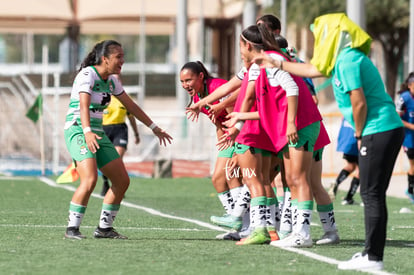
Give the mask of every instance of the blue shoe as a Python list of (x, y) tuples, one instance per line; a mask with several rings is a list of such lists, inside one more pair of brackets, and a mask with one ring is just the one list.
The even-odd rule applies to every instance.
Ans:
[(226, 214), (226, 215), (220, 217), (218, 216), (211, 216), (210, 218), (211, 222), (217, 225), (224, 227), (230, 228), (235, 230), (239, 232), (242, 227), (242, 219), (241, 217), (237, 217), (230, 215)]
[(406, 191), (407, 192), (405, 192), (408, 197), (410, 201), (410, 202), (414, 204), (414, 194), (408, 192), (408, 188)]

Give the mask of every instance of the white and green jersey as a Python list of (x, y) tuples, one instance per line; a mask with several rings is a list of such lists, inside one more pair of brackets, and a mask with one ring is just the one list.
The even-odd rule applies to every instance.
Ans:
[(105, 82), (101, 77), (94, 67), (90, 66), (82, 69), (76, 76), (72, 89), (69, 107), (66, 117), (65, 129), (66, 129), (75, 124), (82, 126), (80, 118), (80, 93), (85, 92), (91, 95), (91, 103), (89, 107), (90, 119), (90, 126), (93, 131), (103, 132), (102, 123), (103, 110), (109, 105), (111, 98), (111, 94), (117, 95), (121, 94), (124, 90), (121, 83), (116, 77), (111, 74)]

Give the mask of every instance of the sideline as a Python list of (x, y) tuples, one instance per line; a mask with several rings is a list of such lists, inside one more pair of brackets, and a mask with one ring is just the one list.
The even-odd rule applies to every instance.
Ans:
[[(184, 221), (196, 224), (200, 226), (219, 231), (227, 232), (229, 231), (217, 226), (216, 226), (200, 221), (192, 219), (175, 216), (163, 213), (157, 210), (150, 208), (126, 202), (122, 202), (121, 205), (145, 211), (145, 212), (162, 217), (178, 220)], [(323, 262), (334, 265), (337, 265), (340, 261), (335, 259), (320, 255), (309, 251), (296, 248), (290, 248), (286, 247), (281, 249), (308, 257), (314, 259), (318, 261)], [(44, 177), (38, 177), (41, 181), (52, 187), (59, 188), (74, 192), (76, 189), (75, 187), (66, 185), (58, 184), (54, 181), (48, 178)], [(359, 270), (357, 271), (378, 275), (391, 275), (394, 273), (389, 273), (385, 271), (365, 270)], [(93, 193), (92, 194), (93, 197), (103, 199), (100, 195)]]

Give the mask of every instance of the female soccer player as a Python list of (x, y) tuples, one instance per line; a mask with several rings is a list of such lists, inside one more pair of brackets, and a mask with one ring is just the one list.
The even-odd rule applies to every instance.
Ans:
[[(286, 246), (307, 247), (313, 245), (310, 233), (310, 224), (313, 205), (313, 198), (309, 182), (314, 146), (319, 135), (321, 116), (303, 80), (297, 77), (291, 76), (280, 70), (274, 70), (267, 72), (259, 69), (259, 76), (256, 82), (256, 95), (261, 124), (272, 141), (276, 152), (283, 151), (284, 164), (286, 172), (286, 179), (293, 193), (297, 194), (298, 202), (298, 218), (296, 230), (290, 237), (271, 243), (276, 246)], [(242, 33), (241, 42), (241, 48), (246, 48), (246, 54), (250, 60), (261, 54), (264, 39), (270, 35), (265, 26), (251, 26), (252, 33)], [(287, 61), (289, 59), (278, 51), (273, 51), (277, 57)], [(237, 120), (246, 118), (237, 117), (236, 112), (229, 115)], [(230, 126), (234, 121), (230, 121), (226, 126)], [(284, 149), (287, 143), (288, 147)]]
[(408, 187), (406, 193), (411, 203), (414, 203), (414, 115), (413, 117), (414, 109), (414, 101), (413, 97), (414, 93), (414, 72), (409, 74), (409, 75), (402, 85), (401, 89), (399, 92), (399, 99), (397, 105), (397, 110), (402, 119), (405, 129), (405, 136), (403, 144), (404, 151), (405, 151), (409, 160), (410, 167), (408, 173)]
[(113, 40), (106, 40), (96, 44), (92, 50), (83, 61), (73, 84), (69, 106), (67, 114), (64, 133), (66, 145), (75, 164), (80, 177), (80, 184), (74, 193), (69, 208), (69, 218), (65, 237), (71, 239), (81, 239), (85, 238), (79, 230), (91, 194), (95, 188), (98, 176), (98, 169), (111, 180), (112, 185), (104, 197), (99, 223), (94, 233), (94, 238), (103, 238), (126, 239), (127, 237), (116, 232), (113, 227), (113, 222), (120, 208), (120, 204), (129, 185), (129, 178), (122, 160), (111, 142), (105, 134), (102, 128), (102, 117), (103, 111), (110, 102), (111, 94), (115, 95), (128, 111), (152, 130), (159, 139), (160, 143), (164, 145), (171, 143), (172, 137), (156, 125), (147, 115), (125, 92), (121, 84), (114, 74), (120, 74), (124, 59), (124, 54), (121, 44)]
[[(232, 173), (229, 170), (234, 151), (234, 147), (231, 147), (225, 150), (219, 151), (216, 162), (212, 179), (212, 183), (218, 194), (219, 199), (228, 215), (234, 207), (234, 201), (238, 196), (242, 185), (238, 177), (231, 177)], [(202, 63), (198, 61), (196, 62), (188, 62), (181, 68), (180, 75), (180, 79), (182, 86), (188, 93), (191, 97), (190, 105), (199, 101), (203, 98), (214, 92), (216, 89), (227, 82), (226, 80), (218, 78), (213, 78)], [(218, 139), (224, 134), (223, 125), (222, 123), (226, 120), (226, 115), (233, 110), (232, 105), (221, 112), (215, 119), (213, 123), (215, 124), (217, 137)], [(201, 109), (201, 112), (209, 116), (210, 117), (206, 106)], [(215, 101), (212, 105), (219, 103), (221, 101)]]
[(360, 191), (364, 203), (365, 223), (365, 248), (362, 253), (357, 253), (348, 261), (341, 262), (338, 266), (339, 269), (351, 270), (356, 269), (383, 269), (383, 259), (386, 236), (387, 220), (386, 192), (392, 173), (395, 162), (404, 138), (404, 128), (393, 101), (386, 91), (379, 72), (367, 55), (370, 50), (371, 38), (358, 26), (342, 13), (322, 15), (314, 20), (313, 31), (315, 38), (314, 53), (310, 64), (286, 62), (274, 59), (264, 53), (254, 61), (269, 67), (275, 67), (300, 76), (309, 77), (331, 76), (334, 93), (339, 108), (344, 117), (354, 128), (359, 147)]

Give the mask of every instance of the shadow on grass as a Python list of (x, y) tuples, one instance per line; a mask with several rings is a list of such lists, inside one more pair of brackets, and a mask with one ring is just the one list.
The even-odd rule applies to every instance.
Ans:
[[(386, 246), (391, 247), (410, 248), (414, 248), (414, 240), (387, 240), (386, 242)], [(343, 246), (364, 246), (365, 240), (359, 239), (360, 240), (351, 239), (353, 240), (345, 239), (341, 239), (340, 245)]]

